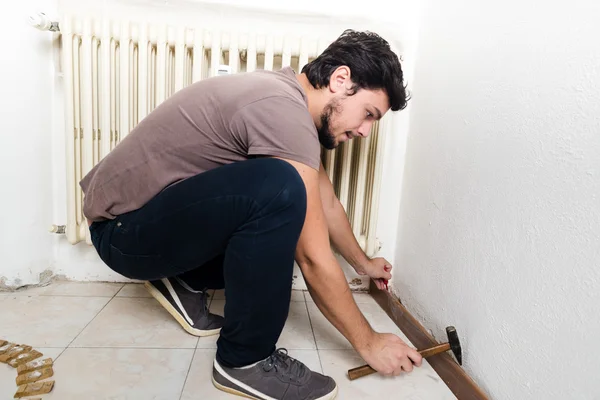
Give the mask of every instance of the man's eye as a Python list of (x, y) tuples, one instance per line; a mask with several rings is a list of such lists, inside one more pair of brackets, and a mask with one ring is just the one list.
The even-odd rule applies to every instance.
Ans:
[(374, 115), (368, 111), (367, 112), (367, 117), (371, 117)]

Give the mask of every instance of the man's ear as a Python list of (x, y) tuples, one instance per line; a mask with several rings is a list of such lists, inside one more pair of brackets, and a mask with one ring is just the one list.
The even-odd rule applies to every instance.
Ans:
[(352, 87), (351, 76), (351, 72), (349, 66), (339, 66), (331, 75), (329, 84), (329, 88), (330, 92), (335, 93), (345, 93)]

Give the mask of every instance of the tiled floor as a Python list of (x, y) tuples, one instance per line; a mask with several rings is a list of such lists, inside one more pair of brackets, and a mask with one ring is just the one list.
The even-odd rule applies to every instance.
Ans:
[[(161, 306), (138, 284), (75, 283), (61, 282), (45, 287), (16, 292), (0, 292), (0, 339), (30, 345), (55, 361), (54, 389), (43, 400), (109, 399), (212, 400), (239, 398), (214, 389), (210, 379), (217, 337), (199, 338), (187, 334)], [(364, 363), (348, 343), (322, 315), (308, 294), (294, 291), (289, 317), (278, 344), (312, 369), (332, 376), (340, 388), (338, 399), (412, 399), (443, 400), (455, 398), (428, 363), (408, 374), (393, 378), (372, 375), (350, 382), (346, 375), (347, 370)], [(407, 341), (405, 337), (368, 294), (356, 294), (355, 299), (369, 321), (376, 330), (396, 333)], [(3, 363), (0, 367), (0, 399), (12, 398), (16, 390), (16, 371)], [(222, 315), (225, 301), (221, 291), (211, 295), (211, 310)]]

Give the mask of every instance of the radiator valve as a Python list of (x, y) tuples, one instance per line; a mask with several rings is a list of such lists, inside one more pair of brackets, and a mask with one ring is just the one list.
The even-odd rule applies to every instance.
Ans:
[(63, 234), (66, 232), (66, 226), (64, 225), (57, 225), (53, 224), (48, 231), (52, 233)]
[(40, 30), (44, 31), (48, 30), (49, 31), (55, 32), (59, 31), (59, 23), (55, 21), (52, 21), (42, 12), (29, 16), (29, 21), (32, 26)]

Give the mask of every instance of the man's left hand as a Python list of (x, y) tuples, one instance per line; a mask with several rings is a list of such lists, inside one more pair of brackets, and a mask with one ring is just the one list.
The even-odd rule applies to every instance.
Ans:
[(378, 289), (383, 290), (387, 289), (387, 281), (391, 279), (392, 275), (391, 274), (392, 266), (390, 262), (381, 257), (377, 257), (369, 260), (366, 264), (355, 267), (356, 272), (360, 275), (367, 275), (373, 279)]

